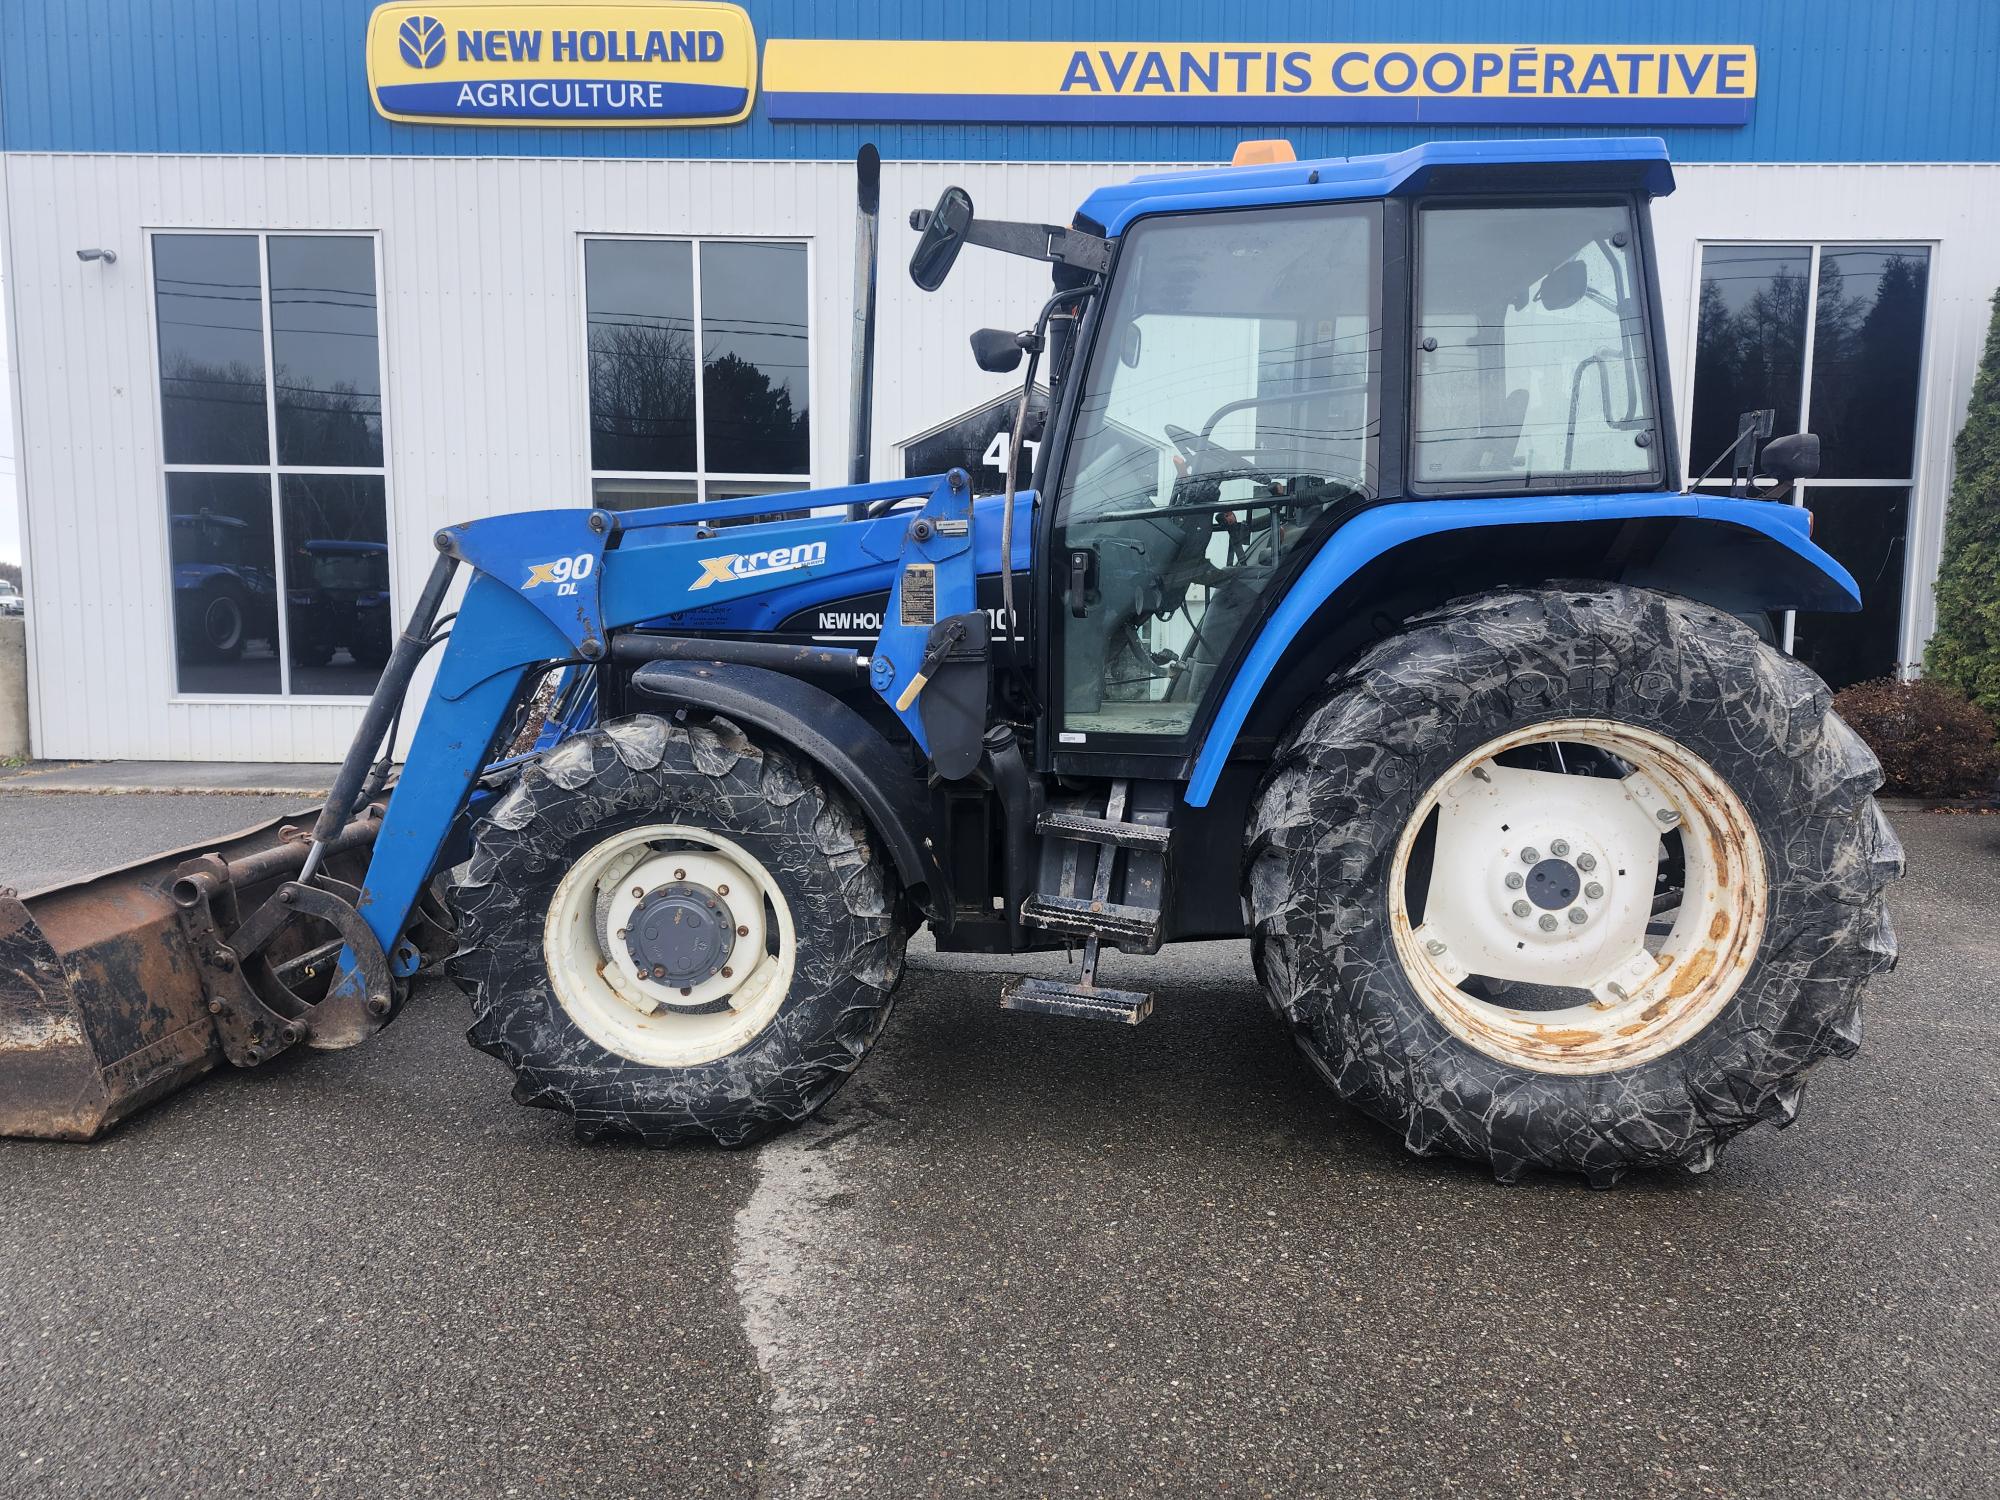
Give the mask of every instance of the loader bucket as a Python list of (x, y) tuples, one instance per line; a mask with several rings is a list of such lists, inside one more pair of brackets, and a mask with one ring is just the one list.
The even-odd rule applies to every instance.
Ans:
[[(315, 809), (304, 809), (243, 830), (212, 846), (184, 849), (24, 895), (0, 890), (0, 1135), (88, 1141), (138, 1109), (188, 1084), (225, 1059), (226, 998), (215, 993), (213, 964), (232, 961), (220, 942), (201, 952), (187, 918), (187, 871), (200, 868), (225, 887), (231, 913), (250, 910), (299, 871)], [(326, 868), (342, 881), (357, 879), (376, 825), (358, 821)], [(304, 924), (256, 958), (258, 973), (300, 962), (312, 945)]]

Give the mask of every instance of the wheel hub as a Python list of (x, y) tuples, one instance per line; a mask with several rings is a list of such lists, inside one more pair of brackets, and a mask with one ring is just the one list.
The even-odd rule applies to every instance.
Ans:
[(1526, 874), (1526, 896), (1536, 906), (1551, 912), (1565, 910), (1576, 901), (1582, 886), (1581, 876), (1576, 867), (1565, 859), (1550, 857), (1540, 861)]
[(668, 883), (647, 893), (626, 923), (624, 942), (639, 974), (671, 987), (692, 987), (719, 973), (731, 957), (736, 942), (733, 918), (715, 890), (690, 881)]

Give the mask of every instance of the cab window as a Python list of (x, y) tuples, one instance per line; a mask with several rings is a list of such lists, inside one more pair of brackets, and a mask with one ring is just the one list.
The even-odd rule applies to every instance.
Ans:
[(1648, 358), (1642, 280), (1635, 259), (1636, 234), (1626, 204), (1426, 205), (1417, 215), (1416, 349), (1413, 360), (1412, 479), (1418, 485), (1507, 489), (1596, 488), (1647, 481), (1660, 472), (1652, 369)]
[(1063, 743), (1075, 745), (1103, 736), (1178, 736), (1187, 732), (1231, 645), (1291, 551), (1329, 509), (1373, 493), (1377, 481), (1381, 323), (1380, 204), (1359, 204), (1196, 215), (1140, 222), (1128, 234), (1094, 342), (1072, 432), (1056, 514)]

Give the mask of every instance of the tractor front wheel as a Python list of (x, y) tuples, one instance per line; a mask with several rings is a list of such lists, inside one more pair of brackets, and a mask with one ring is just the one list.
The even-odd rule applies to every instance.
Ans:
[(514, 1070), (518, 1101), (570, 1112), (582, 1137), (621, 1133), (654, 1142), (703, 1137), (738, 1146), (805, 1118), (832, 1096), (881, 1032), (900, 973), (905, 939), (896, 886), (861, 815), (806, 765), (719, 718), (682, 725), (647, 715), (608, 724), (568, 740), (533, 762), (476, 826), (473, 854), (449, 891), (459, 925), (459, 949), (447, 967), (472, 998), (470, 1040)]
[(1508, 1181), (1530, 1166), (1580, 1173), (1604, 1186), (1632, 1167), (1674, 1164), (1705, 1171), (1724, 1141), (1760, 1120), (1790, 1123), (1810, 1067), (1859, 1046), (1861, 986), (1895, 957), (1883, 890), (1901, 870), (1901, 850), (1870, 796), (1881, 777), (1873, 756), (1832, 711), (1824, 683), (1724, 613), (1659, 593), (1593, 584), (1491, 594), (1449, 606), (1373, 649), (1298, 719), (1281, 745), (1254, 812), (1246, 877), (1259, 975), (1303, 1051), (1342, 1097), (1396, 1129), (1412, 1151), (1474, 1157)]

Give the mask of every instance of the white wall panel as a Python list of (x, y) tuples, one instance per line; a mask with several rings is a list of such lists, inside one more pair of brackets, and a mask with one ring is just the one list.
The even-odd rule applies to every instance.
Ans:
[[(412, 599), (433, 559), (428, 537), (440, 525), (498, 511), (585, 503), (588, 493), (579, 236), (591, 232), (801, 237), (811, 241), (813, 464), (817, 484), (844, 480), (853, 240), (851, 163), (9, 155), (4, 161), (29, 581), (37, 753), (48, 757), (321, 760), (338, 756), (360, 715), (356, 705), (175, 700), (144, 231), (157, 228), (354, 230), (381, 234), (387, 454), (394, 566), (401, 600)], [(2000, 167), (1682, 167), (1680, 192), (1657, 209), (1676, 393), (1685, 414), (1692, 301), (1700, 238), (1922, 239), (1942, 242), (1934, 262), (1913, 557), (1909, 655), (1929, 630), (1928, 595), (1956, 431), (1985, 325), (1984, 299), (2000, 279)], [(907, 282), (908, 214), (956, 180), (987, 215), (1064, 223), (1090, 188), (1158, 165), (885, 163), (874, 454), (877, 477), (895, 473), (896, 443), (1011, 386), (975, 369), (965, 339), (979, 325), (1020, 326), (1047, 292), (1045, 267), (969, 250), (942, 292), (926, 297)], [(119, 251), (115, 267), (78, 263), (74, 250), (94, 244)]]
[(1932, 587), (1940, 556), (1944, 515), (1952, 477), (1952, 442), (1964, 416), (2000, 273), (2000, 165), (1983, 163), (1894, 165), (1705, 164), (1677, 166), (1678, 192), (1654, 205), (1681, 442), (1686, 443), (1695, 334), (1693, 309), (1703, 241), (1758, 240), (1789, 242), (1889, 241), (1933, 243), (1907, 567), (1901, 661), (1917, 664), (1935, 623)]

